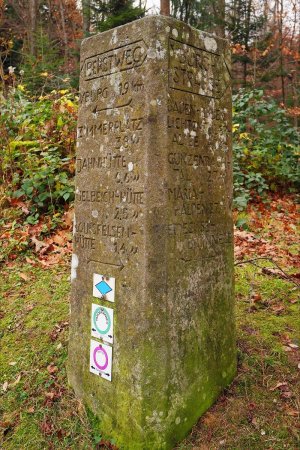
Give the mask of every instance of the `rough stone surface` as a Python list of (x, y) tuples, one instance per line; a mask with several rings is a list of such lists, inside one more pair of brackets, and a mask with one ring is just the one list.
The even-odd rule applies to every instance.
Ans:
[[(152, 16), (84, 40), (81, 52), (80, 97), (77, 143), (76, 197), (72, 275), (71, 325), (68, 369), (69, 379), (77, 394), (100, 417), (103, 432), (114, 439), (123, 450), (169, 449), (187, 434), (199, 417), (215, 400), (224, 387), (233, 379), (236, 368), (236, 358), (233, 295), (233, 245), (231, 207), (232, 191), (230, 55), (227, 42), (168, 17)], [(91, 308), (93, 303), (114, 309), (114, 338), (112, 346), (112, 381), (90, 373)], [(115, 303), (93, 297), (93, 277), (95, 273), (115, 278)]]

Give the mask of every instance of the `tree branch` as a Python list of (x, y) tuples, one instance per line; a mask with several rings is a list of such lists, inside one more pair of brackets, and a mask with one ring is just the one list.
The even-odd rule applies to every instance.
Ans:
[(242, 265), (248, 263), (252, 264), (259, 268), (263, 269), (265, 268), (260, 266), (256, 264), (255, 265), (255, 261), (261, 260), (265, 260), (270, 262), (275, 266), (276, 266), (279, 271), (281, 271), (285, 278), (287, 279), (298, 287), (300, 287), (300, 284), (295, 281), (292, 277), (292, 276), (286, 273), (272, 258), (266, 257), (257, 257), (252, 259), (241, 261), (235, 262), (234, 264), (235, 266)]

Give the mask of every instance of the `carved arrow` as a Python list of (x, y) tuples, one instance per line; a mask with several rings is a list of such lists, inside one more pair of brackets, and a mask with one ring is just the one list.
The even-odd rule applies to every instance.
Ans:
[(128, 106), (133, 107), (131, 106), (132, 98), (130, 98), (128, 102), (124, 103), (124, 104), (111, 107), (101, 108), (99, 109), (96, 104), (95, 108), (92, 109), (92, 113), (95, 114), (100, 113), (98, 112), (109, 110), (122, 108)]
[(181, 257), (180, 259), (185, 262), (189, 262), (193, 260), (194, 259), (190, 258)]
[(125, 266), (122, 262), (117, 264), (114, 263), (104, 262), (97, 260), (93, 260), (92, 259), (88, 260), (88, 264), (92, 262), (101, 264), (106, 265), (114, 266), (119, 268), (121, 272)]

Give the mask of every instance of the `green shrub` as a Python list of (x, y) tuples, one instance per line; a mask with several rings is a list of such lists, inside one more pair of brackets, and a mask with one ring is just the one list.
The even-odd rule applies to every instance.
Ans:
[(265, 98), (262, 90), (249, 91), (242, 89), (233, 97), (233, 136), (234, 162), (233, 166), (234, 174), (234, 188), (235, 206), (240, 209), (244, 208), (251, 197), (256, 194), (261, 195), (269, 189), (273, 191), (279, 190), (292, 191), (299, 187), (300, 174), (299, 167), (299, 152), (300, 134), (292, 125), (284, 109), (277, 105), (274, 100)]
[(1, 180), (7, 195), (11, 198), (18, 198), (26, 203), (28, 211), (25, 222), (32, 224), (37, 223), (42, 214), (51, 215), (62, 212), (64, 208), (74, 197), (73, 181), (74, 167), (74, 138), (77, 106), (74, 102), (74, 95), (66, 90), (55, 91), (34, 101), (24, 92), (24, 87), (20, 85), (11, 91), (6, 99), (2, 97), (1, 102), (2, 114), (0, 120), (0, 144), (2, 149), (0, 157), (0, 166)]

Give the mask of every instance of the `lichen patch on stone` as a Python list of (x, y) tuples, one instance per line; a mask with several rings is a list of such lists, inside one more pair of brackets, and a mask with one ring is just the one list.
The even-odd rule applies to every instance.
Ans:
[(207, 35), (204, 39), (204, 44), (207, 51), (214, 52), (217, 50), (218, 46), (217, 42), (216, 41), (213, 37), (209, 37)]

